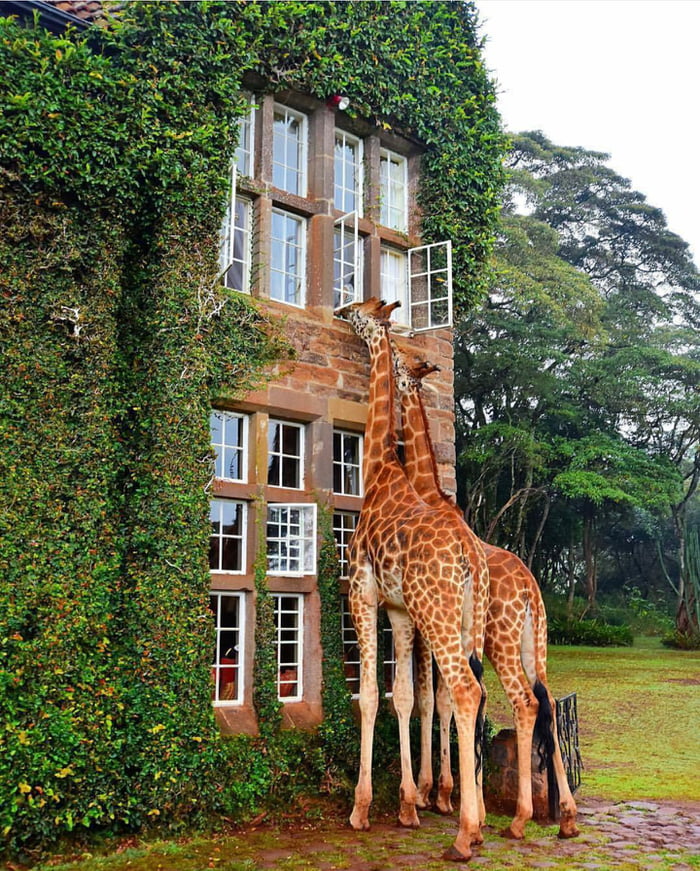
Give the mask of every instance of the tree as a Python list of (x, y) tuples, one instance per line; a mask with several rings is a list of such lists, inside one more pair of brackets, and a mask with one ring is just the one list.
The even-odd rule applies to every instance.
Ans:
[[(554, 145), (541, 132), (515, 136), (508, 162), (509, 178), (493, 280), (488, 300), (459, 324), (456, 357), (457, 427), (461, 478), (459, 496), (482, 535), (498, 515), (497, 538), (544, 565), (543, 577), (583, 567), (588, 598), (596, 597), (596, 525), (613, 517), (619, 530), (638, 516), (674, 518), (680, 580), (679, 615), (686, 581), (683, 559), (687, 511), (698, 486), (700, 417), (699, 372), (700, 283), (686, 243), (668, 230), (663, 214), (605, 164), (606, 154)], [(571, 557), (573, 547), (580, 549), (581, 559)]]

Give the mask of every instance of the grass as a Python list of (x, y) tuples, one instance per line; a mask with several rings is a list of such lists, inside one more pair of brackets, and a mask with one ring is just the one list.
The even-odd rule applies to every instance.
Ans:
[[(700, 653), (669, 650), (653, 639), (643, 639), (630, 648), (550, 647), (549, 658), (550, 687), (557, 697), (575, 691), (578, 697), (581, 752), (585, 768), (577, 801), (584, 806), (587, 798), (617, 803), (641, 800), (700, 801), (697, 773), (700, 769), (700, 745), (696, 736), (700, 716)], [(144, 843), (135, 840), (113, 843), (107, 855), (58, 856), (36, 867), (34, 871), (270, 871), (387, 871), (398, 867), (423, 871), (443, 871), (451, 866), (439, 858), (456, 831), (457, 819), (424, 814), (420, 831), (398, 830), (391, 819), (374, 814), (372, 831), (365, 833), (350, 832), (344, 818), (297, 821), (294, 827), (278, 829), (270, 825), (236, 834)], [(528, 824), (526, 841), (506, 841), (495, 834), (510, 821), (489, 815), (486, 841), (471, 864), (474, 869), (482, 864), (491, 871), (508, 871), (529, 867), (544, 867), (560, 871), (595, 868), (599, 871), (673, 871), (680, 868), (700, 870), (700, 856), (676, 844), (650, 848), (643, 840), (617, 849), (608, 844), (611, 837), (602, 824), (589, 824), (585, 816), (581, 818), (582, 838), (564, 842), (556, 841), (557, 827)], [(511, 726), (510, 710), (491, 668), (486, 668), (490, 717), (498, 728)]]
[[(634, 647), (608, 648), (549, 647), (548, 670), (550, 686), (555, 697), (577, 692), (581, 752), (584, 768), (583, 794), (614, 800), (649, 799), (696, 800), (700, 797), (697, 774), (700, 769), (700, 745), (697, 739), (697, 725), (700, 721), (700, 651), (673, 651), (663, 647), (658, 639), (636, 639)], [(512, 726), (510, 711), (494, 673), (487, 664), (488, 714), (498, 728)]]

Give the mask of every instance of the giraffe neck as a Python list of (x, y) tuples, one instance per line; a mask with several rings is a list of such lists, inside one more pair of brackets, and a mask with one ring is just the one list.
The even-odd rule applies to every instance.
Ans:
[(391, 349), (386, 328), (377, 324), (371, 335), (366, 338), (370, 356), (369, 400), (368, 413), (365, 435), (363, 463), (363, 475), (366, 488), (368, 483), (387, 462), (397, 461), (395, 421), (395, 391)]
[(402, 392), (401, 401), (406, 475), (417, 493), (427, 502), (432, 503), (441, 502), (447, 499), (440, 486), (437, 464), (429, 432), (429, 425), (417, 382), (411, 379), (411, 386)]

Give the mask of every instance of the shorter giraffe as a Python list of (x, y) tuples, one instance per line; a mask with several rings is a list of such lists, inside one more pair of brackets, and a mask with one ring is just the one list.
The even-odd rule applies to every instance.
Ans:
[(360, 770), (350, 822), (355, 829), (368, 829), (371, 798), (372, 739), (378, 703), (377, 672), (377, 608), (384, 605), (392, 623), (397, 659), (394, 701), (399, 727), (402, 767), (400, 820), (404, 825), (419, 826), (416, 810), (417, 792), (411, 768), (408, 726), (414, 699), (410, 663), (416, 629), (429, 644), (447, 689), (455, 717), (459, 747), (461, 806), (458, 836), (444, 858), (463, 861), (471, 856), (471, 845), (482, 842), (474, 760), (476, 725), (482, 694), (476, 674), (480, 673), (487, 582), (485, 557), (477, 539), (465, 538), (459, 525), (445, 522), (444, 509), (428, 506), (414, 491), (396, 454), (395, 399), (394, 377), (387, 317), (377, 316), (382, 305), (376, 298), (345, 307), (338, 314), (348, 320), (357, 334), (367, 343), (370, 356), (369, 400), (363, 466), (365, 493), (362, 510), (348, 548), (349, 580), (349, 604), (360, 651), (360, 683), (361, 745)]
[[(560, 838), (577, 836), (576, 806), (568, 784), (557, 737), (553, 698), (547, 687), (546, 663), (547, 641), (546, 616), (540, 591), (533, 575), (516, 555), (483, 542), (489, 570), (489, 603), (486, 622), (485, 651), (495, 670), (512, 706), (518, 746), (518, 797), (515, 816), (505, 833), (508, 837), (523, 838), (525, 824), (532, 816), (531, 756), (533, 733), (537, 734), (542, 761), (552, 757), (560, 798)], [(397, 385), (401, 399), (406, 475), (427, 504), (448, 506), (456, 522), (463, 522), (461, 512), (440, 488), (436, 462), (421, 394), (421, 380), (437, 368), (426, 363), (410, 366), (394, 343), (393, 350)], [(418, 680), (422, 730), (421, 770), (419, 788), (422, 803), (427, 804), (432, 782), (432, 767), (425, 754), (430, 752), (430, 736), (433, 710), (432, 691), (432, 666), (429, 652), (420, 644)], [(443, 687), (438, 686), (437, 700), (441, 726), (441, 772), (436, 803), (439, 810), (449, 813), (452, 784), (449, 755), (450, 704)]]

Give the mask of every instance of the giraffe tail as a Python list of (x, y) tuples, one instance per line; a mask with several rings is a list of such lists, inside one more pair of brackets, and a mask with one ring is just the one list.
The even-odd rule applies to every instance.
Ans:
[(546, 687), (540, 680), (536, 680), (532, 688), (538, 703), (538, 709), (534, 729), (534, 735), (540, 760), (539, 769), (541, 773), (546, 769), (554, 753), (555, 746), (554, 731), (554, 716), (549, 693)]
[(485, 711), (486, 695), (483, 683), (483, 665), (477, 654), (473, 652), (470, 657), (469, 663), (472, 671), (480, 686), (482, 691), (477, 715), (475, 733), (475, 769), (477, 776), (481, 770), (483, 762), (484, 741), (485, 735)]

